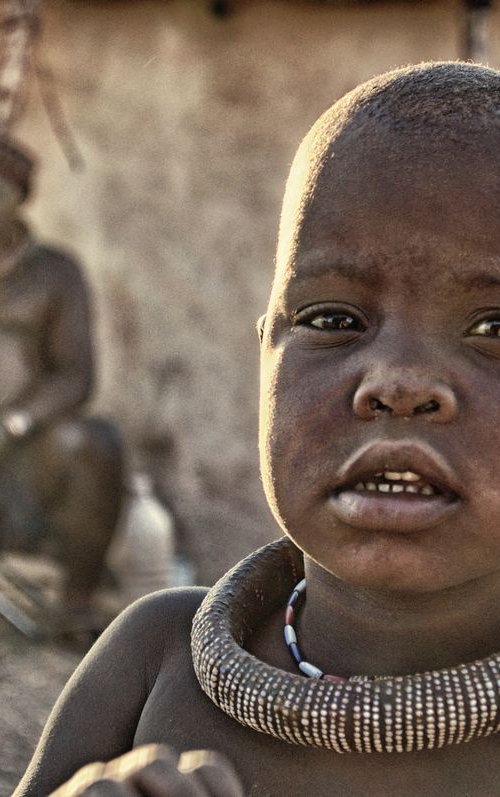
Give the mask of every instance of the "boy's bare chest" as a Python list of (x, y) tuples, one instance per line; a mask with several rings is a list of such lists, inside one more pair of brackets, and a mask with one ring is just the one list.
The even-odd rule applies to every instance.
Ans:
[(191, 670), (184, 665), (183, 672), (165, 674), (159, 678), (145, 706), (136, 733), (134, 745), (160, 741), (178, 750), (209, 748), (221, 752), (230, 760), (244, 783), (245, 794), (254, 797), (324, 797), (444, 797), (489, 797), (500, 792), (500, 736), (461, 746), (437, 751), (403, 755), (359, 754), (338, 755), (332, 751), (298, 747), (290, 745), (244, 727), (221, 711), (202, 693)]

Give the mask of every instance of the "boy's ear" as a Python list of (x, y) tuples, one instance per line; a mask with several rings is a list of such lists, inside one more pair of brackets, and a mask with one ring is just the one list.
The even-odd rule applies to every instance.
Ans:
[(264, 331), (264, 327), (266, 318), (266, 316), (264, 313), (258, 320), (256, 325), (260, 343), (262, 343)]

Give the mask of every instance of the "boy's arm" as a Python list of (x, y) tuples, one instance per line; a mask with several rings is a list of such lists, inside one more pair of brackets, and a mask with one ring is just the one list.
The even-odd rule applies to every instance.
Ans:
[(13, 797), (38, 797), (49, 794), (73, 775), (79, 768), (93, 761), (108, 761), (130, 750), (141, 713), (167, 652), (174, 662), (176, 655), (186, 655), (186, 637), (190, 632), (190, 619), (205, 593), (200, 589), (157, 593), (140, 600), (118, 617), (104, 633), (77, 669), (60, 696), (50, 716), (32, 760)]

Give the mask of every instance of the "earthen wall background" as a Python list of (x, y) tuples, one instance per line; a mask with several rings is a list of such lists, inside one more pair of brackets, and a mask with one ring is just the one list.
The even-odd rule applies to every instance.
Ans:
[[(391, 67), (423, 60), (459, 57), (463, 20), (462, 3), (451, 1), (332, 6), (283, 2), (242, 2), (235, 16), (218, 20), (207, 12), (208, 3), (194, 0), (87, 2), (47, 0), (42, 55), (56, 73), (56, 88), (85, 159), (85, 171), (72, 174), (51, 131), (34, 81), (19, 136), (41, 156), (37, 191), (27, 213), (39, 235), (76, 253), (83, 261), (95, 300), (95, 330), (99, 361), (99, 383), (92, 409), (116, 419), (123, 429), (133, 464), (152, 470), (161, 491), (176, 513), (184, 545), (198, 562), (198, 581), (208, 584), (245, 553), (280, 533), (265, 505), (258, 474), (257, 430), (258, 346), (254, 321), (264, 311), (272, 276), (275, 239), (283, 184), (296, 146), (316, 117), (339, 96), (362, 80)], [(498, 14), (494, 22), (492, 53), (500, 52)]]

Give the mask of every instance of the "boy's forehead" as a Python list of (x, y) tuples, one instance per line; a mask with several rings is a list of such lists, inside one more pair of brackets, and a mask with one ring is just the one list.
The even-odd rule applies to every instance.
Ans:
[(433, 244), (435, 249), (452, 252), (459, 261), (470, 249), (478, 249), (488, 258), (498, 256), (500, 244), (500, 226), (496, 212), (500, 204), (500, 144), (496, 130), (493, 136), (476, 134), (464, 147), (464, 134), (460, 138), (460, 146), (455, 146), (453, 140), (438, 142), (426, 134), (417, 139), (399, 132), (379, 130), (375, 124), (372, 130), (364, 130), (363, 135), (343, 136), (339, 141), (333, 137), (321, 151), (314, 140), (304, 142), (292, 169), (284, 201), (277, 257), (277, 277), (282, 280), (293, 279), (322, 268), (330, 259), (348, 271), (350, 255), (367, 268), (375, 267), (376, 260), (398, 255), (399, 251), (411, 252), (417, 262), (425, 252), (426, 245)]

